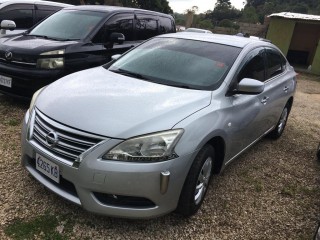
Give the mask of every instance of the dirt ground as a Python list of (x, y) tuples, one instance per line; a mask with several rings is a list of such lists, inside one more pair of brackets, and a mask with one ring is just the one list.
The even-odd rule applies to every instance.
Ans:
[(21, 122), (29, 104), (0, 95), (0, 239), (10, 238), (15, 239), (312, 239), (320, 218), (320, 164), (316, 159), (316, 148), (320, 141), (320, 77), (300, 73), (298, 77), (298, 87), (292, 111), (286, 128), (282, 137), (276, 141), (264, 139), (228, 166), (222, 174), (214, 177), (201, 210), (193, 217), (185, 219), (173, 213), (166, 216), (150, 220), (133, 220), (119, 219), (93, 215), (52, 193), (32, 178), (20, 164), (20, 140)]

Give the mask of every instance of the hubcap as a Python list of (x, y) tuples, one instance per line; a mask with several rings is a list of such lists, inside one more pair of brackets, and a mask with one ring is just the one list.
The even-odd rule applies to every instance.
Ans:
[(278, 128), (278, 133), (281, 133), (283, 130), (285, 126), (287, 119), (288, 114), (288, 110), (289, 109), (285, 108), (282, 113), (279, 121)]
[(208, 157), (204, 163), (200, 172), (198, 178), (196, 186), (194, 200), (195, 200), (195, 204), (198, 205), (201, 201), (203, 198), (207, 188), (211, 174), (212, 170), (212, 158), (210, 157)]

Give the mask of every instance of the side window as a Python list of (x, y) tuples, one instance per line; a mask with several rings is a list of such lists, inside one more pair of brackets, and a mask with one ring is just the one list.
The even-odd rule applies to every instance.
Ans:
[(172, 22), (170, 18), (163, 17), (159, 17), (159, 26), (160, 34), (171, 33), (176, 31), (173, 31), (173, 26)]
[(33, 9), (31, 9), (31, 6), (17, 5), (12, 5), (2, 9), (0, 16), (0, 22), (3, 20), (11, 20), (15, 22), (17, 30), (18, 29), (27, 29), (33, 26)]
[(136, 40), (145, 40), (155, 36), (159, 34), (158, 27), (158, 22), (157, 17), (151, 15), (141, 14), (136, 14), (136, 26), (135, 24), (136, 32)]
[[(113, 16), (109, 19), (107, 21), (105, 25), (106, 35), (105, 34), (105, 39), (106, 39), (114, 32), (122, 33), (125, 37), (126, 42), (127, 41), (132, 41), (134, 40), (133, 27), (133, 21), (134, 15), (130, 13), (125, 13), (121, 14), (118, 14)], [(101, 38), (102, 37), (104, 29), (101, 29), (102, 33), (99, 30), (98, 35), (99, 33)], [(97, 34), (95, 38), (94, 36), (94, 41), (98, 41), (99, 36), (98, 38)]]
[(242, 80), (244, 78), (249, 78), (258, 80), (262, 82), (266, 81), (265, 80), (265, 73), (264, 58), (262, 53), (259, 53), (248, 61), (240, 72), (239, 76), (238, 77), (238, 82)]
[(268, 49), (267, 52), (267, 73), (267, 79), (271, 78), (283, 72), (284, 71), (283, 60), (281, 57), (280, 53), (279, 53), (274, 50)]

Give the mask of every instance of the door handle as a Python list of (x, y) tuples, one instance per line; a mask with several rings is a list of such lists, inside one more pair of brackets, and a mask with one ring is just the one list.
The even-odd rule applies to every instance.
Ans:
[(285, 86), (283, 89), (284, 92), (288, 92), (289, 88), (290, 87)]
[(265, 97), (261, 100), (261, 104), (262, 103), (265, 105), (267, 102), (269, 98), (270, 97)]

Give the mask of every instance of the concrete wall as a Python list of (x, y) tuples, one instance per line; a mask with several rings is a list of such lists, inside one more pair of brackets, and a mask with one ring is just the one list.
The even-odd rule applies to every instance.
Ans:
[(320, 75), (320, 40), (318, 43), (317, 50), (316, 50), (314, 58), (312, 63), (311, 72), (315, 74)]
[(215, 27), (213, 30), (214, 33), (223, 34), (233, 35), (237, 33), (247, 33), (251, 36), (265, 37), (268, 25), (267, 24), (263, 25), (246, 23), (236, 23), (241, 27), (238, 29), (229, 28), (221, 27)]
[(295, 21), (286, 19), (275, 18), (271, 18), (266, 38), (272, 41), (273, 44), (280, 48), (284, 55), (287, 55), (291, 41), (295, 26)]

